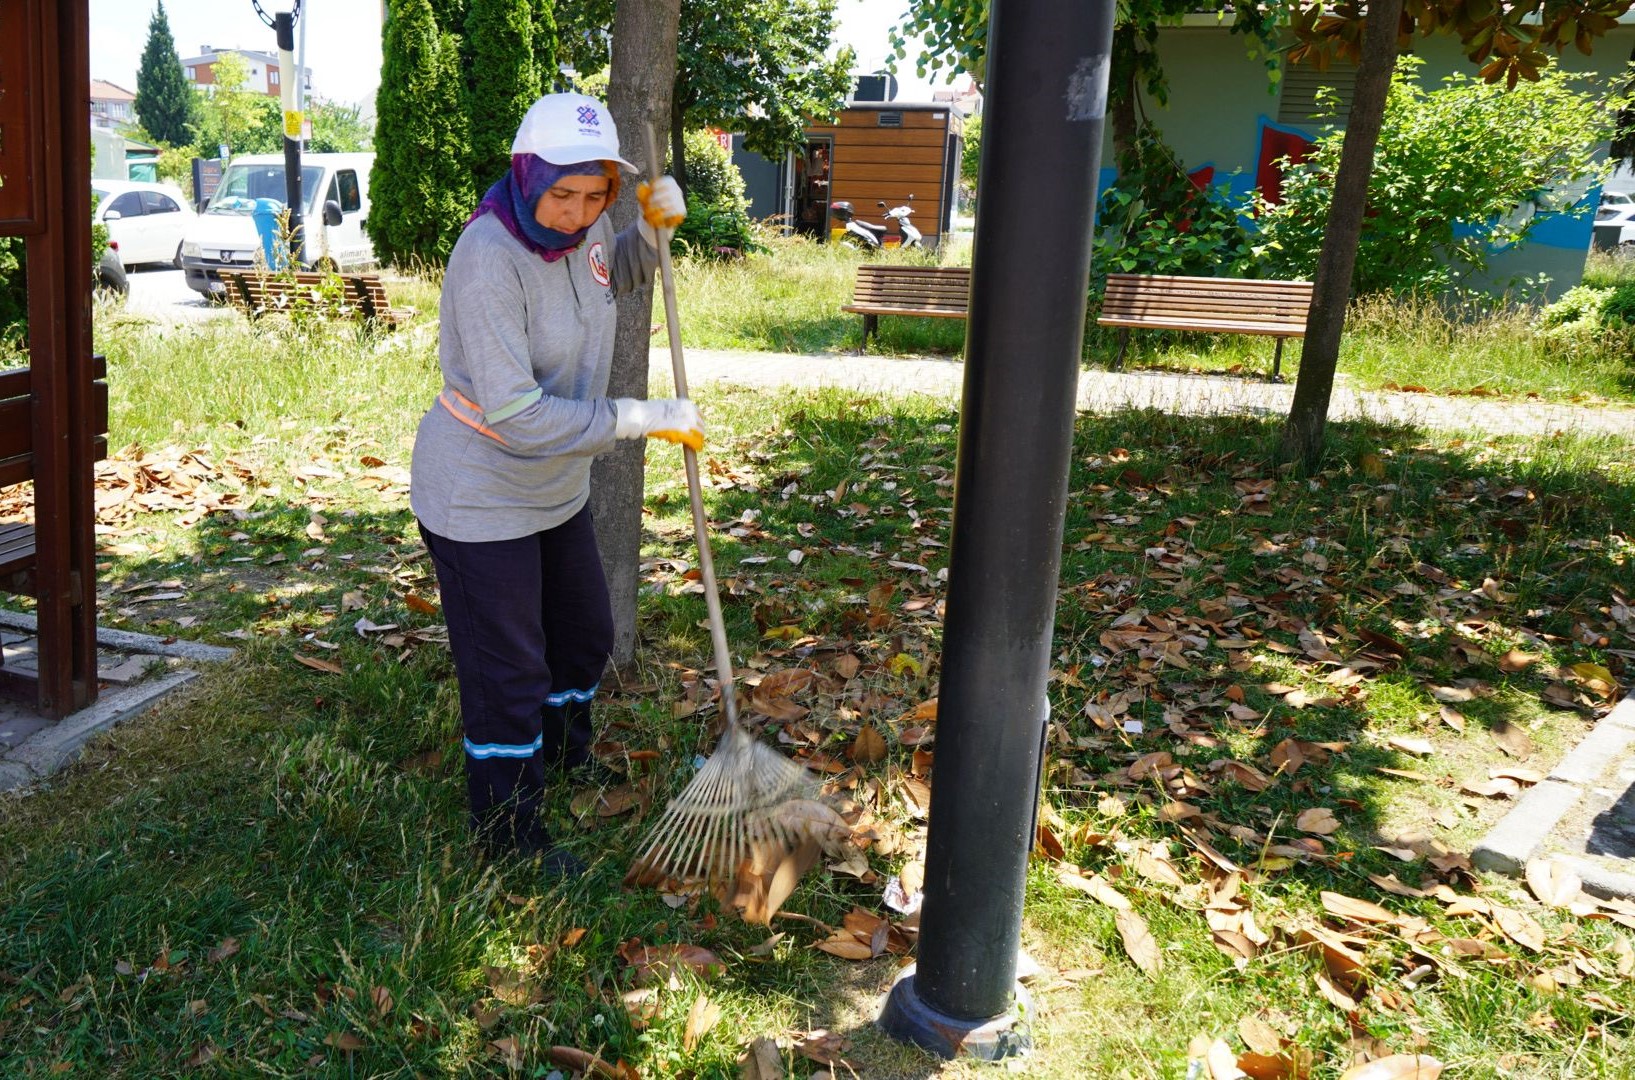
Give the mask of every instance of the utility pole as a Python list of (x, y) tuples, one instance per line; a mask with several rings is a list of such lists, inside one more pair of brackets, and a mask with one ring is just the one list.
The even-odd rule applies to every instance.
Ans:
[(300, 10), (298, 1), (294, 12), (277, 12), (272, 21), (276, 33), (280, 76), (280, 93), (283, 123), (283, 139), (286, 181), (286, 200), (290, 238), (290, 259), (293, 267), (299, 269), (304, 263), (303, 198), (301, 175), (302, 134), (302, 116), (300, 100), (301, 71), (297, 68), (294, 57), (294, 24)]
[(1115, 0), (992, 0), (988, 36), (986, 102), (958, 452), (939, 709), (918, 962), (898, 977), (878, 1021), (889, 1035), (950, 1059), (962, 1054), (990, 1060), (1026, 1053), (1031, 1045), (1028, 996), (1016, 981), (1026, 870), (1034, 839), (1049, 706), (1046, 695), (1085, 317), (1096, 187), (1103, 136)]

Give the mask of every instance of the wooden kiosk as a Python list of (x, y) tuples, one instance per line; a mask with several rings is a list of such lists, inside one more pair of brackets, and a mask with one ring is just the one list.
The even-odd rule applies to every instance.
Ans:
[(37, 601), (38, 676), (0, 668), (0, 694), (23, 701), (54, 720), (91, 703), (97, 695), (95, 626), (94, 465), (106, 413), (106, 388), (95, 376), (91, 346), (89, 23), (87, 0), (0, 0), (0, 235), (25, 237), (28, 308), (28, 368), (5, 371), (0, 396), (0, 486), (33, 479), (34, 521), (27, 537), (16, 522), (9, 573), (0, 576), (0, 590), (29, 592)]
[(808, 127), (804, 152), (797, 151), (793, 182), (792, 218), (796, 229), (828, 238), (837, 222), (831, 222), (827, 206), (834, 201), (850, 201), (858, 217), (875, 224), (886, 223), (877, 201), (895, 208), (913, 195), (913, 224), (922, 232), (926, 245), (934, 247), (951, 226), (963, 139), (963, 114), (950, 103), (851, 101), (832, 124)]

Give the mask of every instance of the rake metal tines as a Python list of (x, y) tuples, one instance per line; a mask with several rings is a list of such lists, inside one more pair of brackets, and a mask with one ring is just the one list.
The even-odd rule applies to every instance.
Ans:
[(719, 881), (731, 879), (756, 847), (770, 843), (789, 850), (799, 844), (799, 821), (792, 823), (778, 811), (792, 801), (813, 798), (820, 784), (807, 768), (759, 742), (748, 730), (730, 721), (717, 747), (685, 789), (672, 799), (651, 833), (646, 847), (632, 865), (626, 882), (654, 885), (667, 879)]

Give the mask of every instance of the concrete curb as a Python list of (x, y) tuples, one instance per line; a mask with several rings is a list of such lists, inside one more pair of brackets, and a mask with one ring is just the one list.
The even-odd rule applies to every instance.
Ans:
[[(1576, 805), (1585, 788), (1596, 783), (1610, 762), (1626, 754), (1635, 739), (1635, 696), (1620, 701), (1577, 746), (1550, 770), (1549, 778), (1531, 788), (1471, 852), (1472, 863), (1480, 869), (1515, 876), (1521, 874), (1527, 862), (1539, 852), (1559, 822)], [(1619, 874), (1582, 858), (1563, 857), (1584, 880), (1586, 891), (1605, 897), (1635, 897), (1635, 876)]]
[[(142, 652), (200, 662), (222, 662), (232, 659), (236, 654), (235, 649), (176, 639), (167, 639), (152, 635), (97, 626), (96, 635), (97, 645), (126, 652)], [(0, 610), (0, 627), (27, 633), (32, 636), (37, 634), (37, 618), (30, 614)]]
[(51, 774), (74, 759), (93, 736), (144, 712), (170, 692), (197, 677), (197, 672), (183, 669), (132, 687), (116, 695), (111, 695), (24, 740), (0, 760), (0, 793), (19, 789)]

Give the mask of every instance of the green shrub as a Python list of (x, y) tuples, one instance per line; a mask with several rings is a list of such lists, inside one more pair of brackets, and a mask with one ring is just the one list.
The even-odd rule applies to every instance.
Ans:
[(1129, 152), (1120, 159), (1118, 180), (1100, 196), (1093, 246), (1091, 298), (1100, 297), (1108, 272), (1217, 276), (1253, 276), (1257, 253), (1222, 188), (1196, 186), (1152, 125), (1142, 126)]
[(676, 231), (674, 247), (677, 253), (706, 258), (741, 254), (758, 247), (752, 232), (743, 178), (729, 152), (705, 129), (685, 133), (686, 179), (688, 218)]
[(1600, 313), (1603, 324), (1635, 325), (1635, 283), (1625, 283), (1614, 287), (1601, 306)]
[[(1595, 178), (1605, 163), (1597, 160), (1600, 145), (1609, 137), (1611, 116), (1605, 91), (1583, 77), (1552, 68), (1510, 90), (1462, 74), (1445, 77), (1439, 87), (1427, 87), (1420, 78), (1420, 59), (1404, 56), (1392, 80), (1368, 190), (1367, 210), (1357, 251), (1353, 294), (1443, 292), (1485, 269), (1492, 251), (1524, 243), (1539, 217), (1533, 211), (1563, 210), (1577, 197), (1574, 183)], [(1272, 277), (1310, 278), (1316, 268), (1345, 132), (1331, 129), (1320, 137), (1305, 163), (1285, 167), (1280, 204), (1257, 202), (1256, 217)]]

